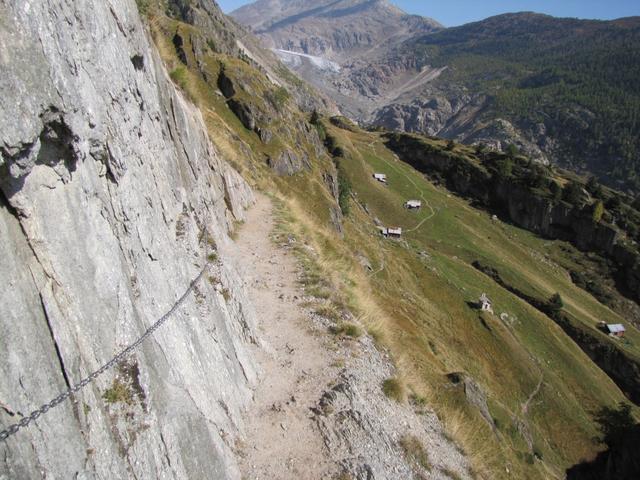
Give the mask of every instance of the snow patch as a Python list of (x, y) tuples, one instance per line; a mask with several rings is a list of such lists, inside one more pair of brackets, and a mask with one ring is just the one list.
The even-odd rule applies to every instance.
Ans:
[(275, 49), (273, 50), (283, 63), (294, 68), (302, 65), (303, 59), (307, 59), (314, 67), (324, 71), (330, 71), (335, 73), (339, 73), (341, 69), (339, 64), (330, 60), (320, 57), (292, 51), (279, 49)]

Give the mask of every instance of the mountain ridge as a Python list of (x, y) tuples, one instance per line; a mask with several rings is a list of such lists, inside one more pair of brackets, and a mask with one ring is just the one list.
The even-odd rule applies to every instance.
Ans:
[[(443, 28), (440, 24), (431, 19), (406, 13), (386, 0), (328, 0), (314, 3), (311, 8), (308, 2), (300, 2), (296, 0), (260, 0), (257, 2), (241, 7), (230, 14), (237, 21), (250, 27), (270, 48), (287, 49), (313, 55), (328, 55), (331, 60), (338, 58), (347, 61), (340, 54), (342, 50), (371, 47), (374, 38), (390, 38), (399, 34), (405, 38), (410, 34), (432, 31)], [(286, 28), (288, 35), (280, 35), (279, 31)]]
[[(537, 161), (562, 165), (584, 173), (591, 172), (610, 185), (634, 191), (640, 190), (640, 128), (635, 111), (639, 104), (637, 61), (640, 42), (640, 17), (625, 17), (614, 20), (587, 20), (554, 17), (534, 12), (518, 12), (498, 15), (457, 27), (446, 28), (434, 27), (424, 32), (403, 26), (394, 16), (386, 19), (396, 23), (398, 35), (384, 36), (390, 29), (365, 29), (366, 22), (349, 22), (346, 16), (335, 22), (336, 38), (348, 39), (338, 46), (319, 37), (313, 29), (314, 15), (306, 15), (302, 23), (291, 17), (286, 28), (275, 27), (258, 35), (293, 70), (337, 102), (344, 114), (366, 125), (446, 137), (467, 143), (482, 143), (502, 151), (512, 144)], [(302, 52), (319, 57), (315, 62), (302, 60), (277, 49)], [(325, 57), (339, 66), (330, 71), (317, 68)], [(242, 10), (257, 12), (265, 2), (256, 2)], [(315, 18), (317, 31), (324, 24), (322, 19)], [(294, 12), (297, 2), (280, 2), (290, 5)], [(364, 6), (371, 2), (348, 2)], [(239, 15), (233, 13), (240, 22), (246, 15)]]

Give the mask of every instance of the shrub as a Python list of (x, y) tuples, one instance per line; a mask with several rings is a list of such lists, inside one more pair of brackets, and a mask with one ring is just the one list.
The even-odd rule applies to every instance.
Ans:
[(559, 201), (562, 197), (562, 188), (557, 182), (552, 180), (550, 183), (549, 188), (553, 198), (555, 201)]
[(120, 403), (124, 403), (130, 405), (133, 403), (133, 395), (131, 390), (123, 381), (116, 377), (113, 382), (111, 387), (104, 392), (103, 397), (106, 402), (111, 404)]
[(145, 15), (149, 12), (149, 0), (136, 0), (136, 3), (139, 13), (144, 16)]
[(602, 187), (598, 182), (594, 176), (591, 176), (587, 182), (586, 186), (585, 187), (588, 192), (592, 195), (598, 198), (600, 198), (603, 196), (603, 192)]
[(362, 331), (359, 326), (348, 322), (339, 324), (338, 326), (331, 328), (332, 333), (339, 335), (343, 335), (348, 336), (353, 338), (357, 338), (362, 335)]
[(214, 40), (210, 38), (206, 40), (207, 45), (212, 52), (218, 52), (216, 44)]
[(506, 148), (506, 152), (509, 157), (514, 158), (520, 153), (518, 148), (517, 146), (513, 144), (509, 144)]
[(578, 182), (572, 181), (566, 185), (563, 190), (562, 198), (569, 203), (573, 205), (577, 205), (580, 203), (582, 196), (582, 187)]
[(606, 204), (606, 208), (610, 210), (615, 210), (619, 209), (622, 205), (622, 202), (620, 198), (616, 195), (614, 195), (607, 200)]
[(325, 142), (327, 138), (327, 134), (324, 125), (320, 122), (313, 124), (316, 129), (318, 136), (322, 142)]
[(631, 413), (631, 406), (621, 401), (616, 408), (604, 407), (597, 412), (595, 416), (595, 421), (599, 424), (599, 428), (601, 433), (599, 440), (610, 447), (621, 445), (627, 435), (635, 429), (637, 429), (637, 425)]
[(570, 275), (573, 283), (577, 286), (581, 288), (586, 288), (588, 283), (588, 280), (584, 274), (578, 271), (571, 270)]
[(288, 91), (285, 87), (280, 87), (274, 91), (270, 96), (271, 103), (277, 108), (282, 108), (290, 98), (290, 95)]
[(496, 161), (496, 171), (499, 177), (504, 179), (512, 177), (513, 165), (513, 161), (508, 158), (507, 158)]
[(597, 223), (601, 220), (604, 213), (604, 205), (602, 201), (598, 200), (593, 206), (592, 215), (592, 219), (594, 223)]
[(555, 293), (547, 302), (546, 306), (549, 314), (551, 316), (554, 318), (560, 313), (564, 306), (562, 299), (559, 293)]
[(352, 186), (348, 178), (339, 164), (337, 164), (338, 190), (338, 200), (339, 206), (343, 215), (347, 216), (350, 211), (350, 198), (351, 194)]
[(382, 389), (385, 395), (389, 398), (398, 402), (403, 402), (405, 397), (404, 387), (401, 381), (395, 378), (389, 378), (384, 381), (382, 385)]
[(537, 459), (542, 460), (543, 458), (543, 454), (539, 447), (535, 446), (534, 446), (533, 450), (533, 454)]
[(170, 77), (175, 84), (179, 86), (183, 89), (185, 89), (186, 85), (187, 69), (183, 66), (179, 66), (170, 72)]

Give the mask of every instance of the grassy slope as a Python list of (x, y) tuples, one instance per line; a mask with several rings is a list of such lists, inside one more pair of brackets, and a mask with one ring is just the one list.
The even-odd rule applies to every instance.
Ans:
[[(313, 155), (313, 170), (284, 178), (273, 177), (264, 163), (264, 155), (280, 145), (262, 145), (256, 134), (245, 129), (210, 83), (205, 82), (194, 70), (186, 69), (181, 86), (202, 111), (212, 139), (220, 153), (260, 189), (271, 193), (280, 205), (281, 233), (295, 234), (310, 293), (332, 299), (337, 309), (349, 308), (392, 354), (407, 388), (428, 400), (485, 478), (538, 478), (561, 477), (563, 468), (593, 453), (596, 447), (589, 439), (597, 433), (589, 415), (602, 405), (613, 405), (624, 398), (615, 385), (547, 318), (468, 265), (477, 258), (498, 268), (505, 279), (523, 290), (543, 296), (560, 291), (573, 314), (588, 324), (597, 316), (616, 317), (581, 290), (574, 288), (563, 271), (544, 260), (545, 243), (527, 232), (496, 222), (441, 188), (435, 187), (411, 168), (395, 160), (376, 134), (346, 131), (326, 126), (348, 152), (342, 163), (360, 202), (385, 223), (401, 225), (406, 230), (421, 223), (420, 228), (405, 235), (406, 243), (382, 239), (365, 209), (352, 202), (351, 215), (344, 223), (344, 239), (330, 225), (328, 209), (335, 204), (322, 182), (322, 173), (334, 171), (329, 157)], [(492, 416), (499, 422), (495, 434), (464, 399), (463, 391), (449, 383), (444, 374), (461, 370), (471, 375), (486, 391)], [(170, 41), (174, 31), (193, 28), (163, 17), (151, 22), (154, 39), (170, 71), (180, 66)], [(238, 75), (251, 77), (254, 90), (264, 93), (275, 87), (244, 62), (211, 52), (206, 60), (211, 79), (223, 63)], [(483, 316), (485, 327), (477, 314), (466, 305), (485, 291), (494, 299), (497, 313), (506, 312), (515, 321), (507, 326), (494, 316)], [(423, 198), (429, 206), (416, 213), (401, 208), (404, 201), (409, 198)], [(388, 173), (390, 184), (385, 188), (371, 179), (372, 171)], [(543, 462), (532, 462), (528, 438), (543, 456)], [(373, 263), (374, 273), (363, 269), (356, 258), (363, 255)], [(523, 406), (540, 383), (540, 388), (524, 414)], [(304, 117), (292, 108), (286, 112), (292, 120)], [(306, 147), (289, 143), (290, 149)]]
[[(346, 234), (354, 249), (364, 242), (377, 242), (384, 256), (375, 258), (378, 265), (384, 262), (385, 268), (372, 278), (372, 287), (389, 323), (384, 327), (388, 340), (407, 364), (413, 381), (427, 389), (431, 398), (449, 413), (450, 394), (442, 392), (445, 373), (461, 370), (470, 373), (488, 392), (493, 416), (500, 420), (499, 444), (486, 449), (502, 449), (505, 457), (523, 458), (528, 450), (512, 419), (520, 417), (528, 424), (536, 448), (550, 465), (565, 465), (591, 453), (594, 447), (590, 439), (596, 434), (589, 415), (602, 404), (611, 404), (623, 399), (621, 392), (552, 321), (475, 270), (469, 263), (477, 259), (496, 267), (507, 281), (524, 291), (545, 298), (557, 291), (561, 292), (570, 313), (590, 328), (599, 319), (619, 321), (616, 315), (583, 291), (573, 286), (565, 272), (544, 257), (549, 244), (527, 232), (493, 220), (485, 213), (471, 207), (464, 201), (433, 185), (410, 167), (397, 161), (373, 133), (355, 134), (334, 128), (330, 130), (347, 148), (350, 158), (342, 162), (360, 202), (386, 225), (404, 226), (406, 244), (381, 240), (373, 228), (367, 240)], [(506, 312), (515, 321), (506, 323), (493, 316), (483, 317), (490, 331), (479, 321), (478, 314), (467, 306), (467, 302), (476, 300), (483, 290), (494, 300), (496, 313)], [(401, 206), (409, 198), (424, 199), (427, 207), (418, 213), (408, 211)], [(542, 377), (542, 386), (524, 416), (521, 408)], [(389, 180), (388, 188), (370, 178), (374, 171), (387, 173)], [(371, 222), (361, 209), (349, 223)], [(640, 345), (637, 331), (631, 331), (631, 349)], [(483, 432), (481, 442), (493, 443), (490, 433)], [(532, 467), (519, 472), (525, 477), (536, 470)], [(538, 474), (549, 474), (538, 465)], [(414, 232), (405, 232), (421, 224)], [(426, 260), (419, 252), (427, 252)]]

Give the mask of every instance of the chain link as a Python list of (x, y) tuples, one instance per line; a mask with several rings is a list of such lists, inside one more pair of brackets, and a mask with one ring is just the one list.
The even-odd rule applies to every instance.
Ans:
[(4, 430), (0, 431), (0, 441), (3, 441), (10, 437), (48, 411), (58, 405), (93, 381), (102, 374), (122, 361), (138, 347), (170, 318), (186, 300), (195, 287), (200, 281), (209, 267), (208, 250), (209, 246), (208, 231), (205, 225), (205, 263), (203, 268), (197, 277), (191, 282), (189, 287), (177, 301), (168, 312), (167, 312), (151, 326), (133, 343), (114, 356), (111, 360), (70, 388), (39, 408), (33, 411), (27, 416), (23, 417), (20, 421), (10, 426)]

